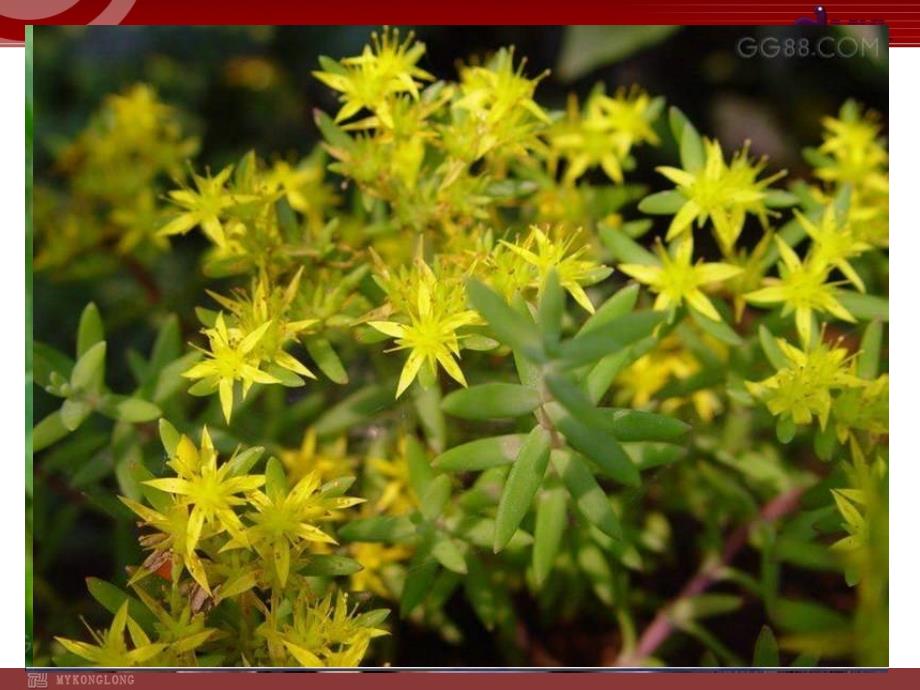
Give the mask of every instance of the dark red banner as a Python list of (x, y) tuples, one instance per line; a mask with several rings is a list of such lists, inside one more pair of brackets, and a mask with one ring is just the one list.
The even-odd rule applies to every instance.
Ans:
[(876, 690), (917, 686), (920, 674), (919, 670), (758, 672), (743, 671), (707, 672), (670, 670), (663, 672), (629, 671), (586, 673), (575, 671), (551, 672), (469, 672), (443, 671), (389, 672), (383, 671), (359, 672), (193, 672), (163, 672), (145, 671), (127, 672), (16, 670), (2, 670), (0, 680), (4, 688), (50, 688), (87, 687), (186, 690), (213, 688), (236, 690), (270, 687), (274, 689), (317, 687), (327, 690), (348, 690), (352, 688), (372, 688), (376, 690), (410, 690), (436, 687), (440, 690), (467, 690), (474, 684), (505, 690), (544, 690), (569, 687), (576, 682), (580, 690), (599, 690), (614, 687), (641, 690), (656, 690), (660, 688), (704, 688), (708, 690), (773, 689), (781, 683), (784, 690), (827, 688), (842, 690), (871, 687)]
[(296, 2), (253, 3), (242, 0), (224, 0), (220, 3), (190, 2), (186, 0), (3, 0), (0, 16), (0, 39), (22, 43), (26, 24), (78, 25), (91, 24), (179, 25), (186, 24), (497, 24), (526, 25), (530, 24), (711, 25), (768, 25), (811, 24), (839, 25), (884, 24), (890, 28), (890, 45), (920, 45), (920, 3), (891, 0), (883, 2), (751, 2), (675, 0), (657, 3), (634, 0), (603, 2), (596, 0), (569, 0), (565, 2), (494, 2), (490, 0), (468, 0), (462, 3), (435, 3), (418, 0), (402, 0), (397, 3), (383, 3), (376, 0), (352, 0), (346, 3)]

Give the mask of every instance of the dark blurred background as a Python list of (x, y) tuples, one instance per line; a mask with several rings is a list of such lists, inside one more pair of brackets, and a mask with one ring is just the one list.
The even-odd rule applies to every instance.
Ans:
[[(846, 99), (854, 98), (886, 117), (888, 101), (887, 31), (882, 27), (812, 29), (807, 27), (414, 27), (429, 49), (421, 65), (439, 78), (454, 79), (456, 62), (512, 44), (527, 61), (527, 74), (552, 71), (538, 86), (537, 99), (545, 108), (564, 108), (568, 92), (584, 96), (598, 80), (612, 88), (637, 84), (682, 109), (702, 132), (720, 139), (727, 154), (750, 138), (752, 153), (771, 157), (770, 169), (787, 168), (792, 179), (809, 171), (799, 151), (820, 141), (822, 115), (834, 114)], [(191, 130), (203, 140), (198, 165), (218, 169), (253, 147), (262, 157), (296, 158), (309, 152), (319, 139), (311, 113), (316, 107), (334, 114), (338, 108), (334, 94), (311, 75), (320, 54), (338, 58), (360, 53), (374, 27), (36, 27), (34, 31), (35, 184), (63, 185), (52, 169), (56, 153), (84, 127), (104, 96), (143, 80), (155, 86), (163, 100), (188, 113)], [(50, 634), (81, 635), (77, 615), (84, 614), (96, 625), (106, 620), (84, 589), (87, 575), (123, 581), (124, 566), (140, 558), (132, 526), (81, 509), (82, 494), (49, 478), (37, 484), (35, 527), (35, 634), (46, 641)], [(116, 391), (131, 388), (123, 354), (129, 346), (147, 353), (154, 329), (138, 329), (135, 320), (147, 306), (133, 282), (55, 281), (54, 276), (40, 273), (34, 277), (34, 337), (70, 353), (80, 311), (91, 298), (101, 306), (111, 347), (108, 381)], [(426, 664), (501, 664), (490, 634), (473, 635), (462, 655), (428, 639), (405, 639), (396, 648), (409, 655), (395, 663), (419, 659), (415, 645), (425, 644)], [(172, 254), (168, 270), (183, 277), (174, 281), (162, 273), (163, 309), (188, 313), (203, 297), (193, 251)], [(630, 180), (657, 189), (664, 187), (653, 167), (677, 161), (677, 151), (662, 122), (662, 146), (642, 148)], [(785, 55), (782, 47), (806, 37), (813, 41), (830, 35), (841, 55)], [(738, 51), (739, 40), (750, 37), (756, 45), (781, 46), (779, 55), (744, 57)], [(39, 420), (60, 402), (36, 390), (34, 419)], [(472, 613), (462, 607), (451, 614), (476, 627)]]

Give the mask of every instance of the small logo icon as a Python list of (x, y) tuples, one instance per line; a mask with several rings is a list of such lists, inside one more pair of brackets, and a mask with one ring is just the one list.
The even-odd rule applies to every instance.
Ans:
[(48, 673), (30, 673), (27, 674), (27, 688), (48, 688)]
[(794, 25), (811, 25), (824, 26), (828, 25), (828, 18), (827, 13), (822, 4), (815, 7), (814, 12), (815, 18), (807, 17), (801, 17), (795, 20)]

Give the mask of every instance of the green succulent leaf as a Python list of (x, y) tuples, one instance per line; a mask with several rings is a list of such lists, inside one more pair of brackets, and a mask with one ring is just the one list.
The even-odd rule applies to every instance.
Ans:
[(614, 539), (621, 539), (622, 532), (619, 520), (613, 511), (610, 501), (593, 476), (586, 462), (576, 453), (565, 451), (552, 451), (551, 460), (557, 472), (562, 479), (579, 513), (590, 523)]
[(536, 520), (532, 558), (532, 562), (536, 583), (540, 585), (546, 581), (555, 562), (566, 526), (566, 492), (562, 489), (551, 489), (540, 494), (537, 499)]
[(338, 384), (343, 385), (348, 383), (349, 379), (348, 375), (341, 360), (329, 341), (325, 338), (314, 336), (305, 338), (304, 342), (308, 352), (319, 368), (329, 379)]
[(300, 575), (320, 577), (341, 577), (350, 575), (362, 570), (361, 564), (354, 559), (344, 556), (332, 554), (314, 554), (309, 556), (305, 565), (299, 569)]
[(642, 441), (675, 443), (681, 441), (690, 428), (688, 424), (674, 417), (640, 410), (602, 408), (602, 412), (607, 415), (610, 430), (621, 442), (637, 442)]
[(101, 384), (104, 373), (106, 346), (105, 341), (100, 341), (91, 346), (77, 361), (71, 373), (70, 383), (74, 390), (78, 391), (91, 390), (97, 390)]
[(772, 630), (769, 626), (763, 625), (756, 641), (753, 662), (753, 666), (762, 668), (767, 667), (777, 667), (780, 665), (779, 652), (777, 642)]
[(546, 406), (552, 421), (564, 436), (571, 447), (587, 456), (608, 476), (627, 486), (639, 486), (641, 482), (639, 471), (612, 432), (607, 430), (588, 426), (556, 406)]
[(101, 316), (98, 309), (95, 304), (91, 302), (84, 308), (79, 321), (77, 335), (77, 346), (76, 351), (77, 359), (81, 358), (94, 345), (104, 340), (105, 338), (104, 328)]
[(61, 408), (60, 409), (49, 414), (36, 425), (32, 431), (32, 448), (33, 452), (38, 452), (52, 445), (66, 436), (72, 431), (64, 422)]
[(108, 581), (93, 577), (88, 577), (85, 582), (92, 597), (111, 613), (116, 613), (127, 600), (128, 610), (130, 616), (148, 632), (154, 631), (155, 618), (150, 610), (134, 597), (128, 594), (118, 587)]
[(429, 482), (422, 495), (419, 496), (419, 502), (421, 511), (425, 518), (430, 521), (436, 520), (441, 515), (450, 496), (451, 490), (451, 483), (450, 478), (446, 475), (440, 475)]
[(442, 408), (445, 412), (453, 416), (473, 420), (483, 420), (518, 417), (529, 413), (539, 406), (541, 399), (538, 391), (528, 386), (506, 383), (485, 383), (452, 392), (443, 399)]
[(537, 323), (543, 335), (544, 344), (547, 349), (554, 348), (560, 337), (565, 309), (565, 293), (560, 284), (558, 272), (551, 268), (542, 287), (542, 291), (537, 313)]
[(431, 553), (432, 545), (429, 539), (429, 543), (421, 545), (409, 564), (400, 600), (400, 615), (404, 618), (411, 614), (422, 602), (429, 592), (438, 570), (438, 562), (432, 558)]
[(681, 164), (684, 169), (690, 172), (695, 172), (699, 170), (703, 167), (705, 159), (705, 154), (702, 139), (694, 126), (687, 120), (683, 126), (683, 130), (681, 135), (679, 144)]
[(113, 396), (110, 407), (113, 416), (121, 421), (132, 423), (140, 423), (149, 422), (159, 418), (162, 413), (160, 407), (153, 403), (139, 398), (134, 398), (119, 396)]
[(175, 457), (178, 444), (180, 438), (180, 434), (172, 424), (164, 418), (161, 418), (158, 423), (158, 429), (161, 442), (166, 453), (170, 457)]
[(467, 565), (462, 551), (455, 541), (447, 535), (440, 534), (435, 537), (431, 552), (433, 557), (445, 568), (453, 572), (463, 575), (467, 574)]
[(875, 379), (879, 373), (879, 366), (882, 341), (882, 323), (876, 320), (869, 323), (864, 331), (860, 346), (860, 352), (857, 365), (857, 374), (864, 379)]
[(603, 357), (611, 354), (651, 334), (667, 315), (663, 312), (643, 311), (624, 315), (561, 344), (559, 349), (561, 360), (568, 366), (575, 367), (595, 362)]
[(616, 260), (622, 263), (635, 263), (643, 265), (657, 266), (660, 262), (658, 258), (621, 230), (602, 225), (599, 232), (600, 238)]
[(475, 440), (455, 447), (438, 456), (433, 462), (433, 466), (441, 470), (454, 471), (469, 471), (482, 470), (511, 463), (516, 458), (525, 439), (526, 434), (512, 434)]
[(533, 321), (511, 307), (496, 293), (482, 283), (474, 279), (470, 279), (467, 284), (467, 291), (471, 304), (486, 320), (499, 341), (535, 361), (545, 361), (545, 356), (541, 333)]
[(84, 401), (76, 399), (66, 399), (60, 409), (60, 418), (65, 428), (70, 431), (76, 430), (90, 414), (93, 411), (89, 404)]
[(338, 537), (344, 541), (353, 542), (404, 542), (415, 534), (416, 528), (409, 518), (401, 516), (375, 516), (375, 517), (355, 519), (342, 526), (338, 531)]
[(529, 434), (513, 464), (502, 493), (497, 512), (494, 548), (495, 552), (502, 550), (509, 542), (532, 504), (533, 498), (542, 482), (548, 466), (551, 440), (549, 432), (540, 426), (536, 426)]
[(649, 195), (641, 200), (638, 207), (641, 212), (652, 215), (672, 215), (677, 213), (687, 200), (683, 194), (676, 190), (666, 190)]

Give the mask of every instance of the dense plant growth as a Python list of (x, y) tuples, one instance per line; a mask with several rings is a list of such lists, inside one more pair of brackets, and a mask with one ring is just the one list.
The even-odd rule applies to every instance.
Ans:
[[(92, 495), (102, 514), (133, 517), (144, 556), (122, 581), (89, 580), (90, 593), (114, 615), (110, 628), (82, 640), (59, 637), (36, 656), (59, 664), (347, 666), (390, 661), (395, 617), (464, 644), (449, 603), (461, 597), (496, 639), (508, 663), (567, 663), (522, 656), (523, 618), (551, 626), (588, 617), (615, 631), (616, 656), (595, 663), (668, 664), (665, 640), (677, 635), (698, 639), (707, 663), (775, 665), (845, 659), (868, 665), (887, 662), (887, 471), (888, 381), (886, 361), (888, 206), (887, 156), (876, 117), (851, 101), (823, 121), (824, 138), (805, 153), (814, 178), (792, 181), (744, 148), (731, 153), (700, 133), (680, 110), (638, 88), (606, 93), (601, 87), (557, 113), (539, 105), (539, 81), (512, 48), (461, 66), (454, 82), (424, 70), (425, 45), (385, 29), (356, 57), (322, 60), (315, 76), (339, 96), (338, 113), (314, 113), (324, 142), (302, 160), (262, 160), (253, 152), (221, 170), (188, 163), (198, 149), (180, 114), (142, 84), (111, 96), (58, 160), (66, 186), (36, 190), (37, 269), (88, 276), (125, 264), (145, 284), (145, 264), (193, 232), (206, 240), (199, 269), (211, 288), (196, 297), (197, 326), (158, 312), (159, 328), (150, 354), (111, 351), (97, 307), (83, 311), (73, 356), (37, 342), (34, 351), (35, 382), (63, 403), (33, 429), (36, 468), (55, 472), (57, 449), (85, 448), (75, 471), (101, 477), (112, 466), (119, 496)], [(744, 658), (709, 626), (707, 618), (735, 614), (752, 609), (766, 627)], [(661, 169), (657, 191), (627, 184), (637, 157), (666, 137), (676, 140), (680, 159)], [(853, 594), (845, 603), (825, 601), (819, 591), (786, 590), (782, 571), (790, 566), (845, 579)], [(655, 578), (690, 548), (701, 568), (682, 592), (661, 590)], [(111, 390), (105, 366), (125, 358), (137, 385), (131, 390)]]

